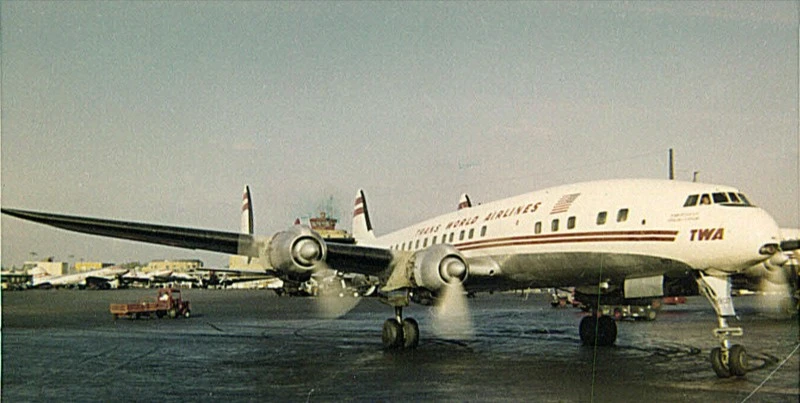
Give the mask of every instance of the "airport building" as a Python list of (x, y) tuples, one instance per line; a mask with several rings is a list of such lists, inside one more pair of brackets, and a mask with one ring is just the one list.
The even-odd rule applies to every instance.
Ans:
[(76, 262), (74, 266), (76, 272), (84, 272), (98, 270), (115, 265), (112, 263), (98, 262), (82, 261), (80, 262)]
[[(319, 233), (322, 238), (326, 239), (351, 240), (352, 238), (347, 231), (336, 229), (337, 219), (330, 216), (324, 212), (320, 212), (319, 216), (308, 218), (308, 224), (315, 232)], [(295, 224), (300, 224), (300, 220), (298, 219)]]
[(182, 272), (191, 271), (203, 267), (203, 263), (201, 260), (193, 259), (187, 259), (185, 260), (155, 260), (148, 263), (143, 269), (145, 273), (169, 270), (175, 272)]

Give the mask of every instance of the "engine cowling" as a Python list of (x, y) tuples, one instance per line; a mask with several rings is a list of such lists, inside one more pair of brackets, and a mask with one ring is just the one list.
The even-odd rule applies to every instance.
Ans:
[(326, 244), (320, 235), (309, 228), (304, 226), (294, 226), (288, 230), (274, 234), (266, 247), (266, 258), (274, 269), (289, 276), (294, 279), (303, 280), (308, 279), (312, 273), (327, 258), (327, 249)]
[(441, 244), (437, 244), (423, 250), (416, 252), (414, 256), (413, 279), (416, 286), (427, 289), (434, 292), (438, 291), (448, 284), (456, 283), (463, 283), (467, 278), (469, 269), (465, 259), (457, 249), (451, 245)]

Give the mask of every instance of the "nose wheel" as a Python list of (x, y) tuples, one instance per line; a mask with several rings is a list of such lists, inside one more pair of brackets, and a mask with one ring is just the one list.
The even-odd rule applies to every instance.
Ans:
[(713, 371), (721, 378), (728, 378), (734, 376), (744, 376), (748, 372), (749, 362), (745, 347), (738, 344), (731, 345), (730, 338), (736, 336), (740, 336), (744, 333), (741, 328), (728, 326), (726, 318), (735, 317), (735, 312), (731, 298), (731, 277), (721, 278), (705, 275), (699, 271), (696, 278), (700, 291), (708, 300), (714, 308), (717, 315), (719, 327), (713, 331), (721, 346), (711, 349), (710, 359)]

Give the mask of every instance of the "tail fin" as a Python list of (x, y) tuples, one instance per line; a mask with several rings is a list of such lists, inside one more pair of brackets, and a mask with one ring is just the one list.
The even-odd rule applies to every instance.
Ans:
[(460, 198), (458, 206), (457, 210), (458, 209), (459, 210), (472, 207), (472, 203), (469, 197), (466, 193), (463, 193)]
[[(249, 186), (245, 185), (243, 192), (241, 210), (240, 232), (244, 234), (248, 234), (252, 235), (254, 232), (254, 224), (252, 202)], [(246, 267), (251, 263), (252, 258), (248, 256), (232, 255), (229, 258), (229, 267)]]
[(241, 215), (241, 223), (240, 232), (253, 235), (254, 231), (253, 214), (252, 203), (249, 186), (245, 185), (243, 193)]
[(375, 238), (367, 206), (366, 197), (363, 190), (359, 189), (356, 196), (354, 207), (352, 222), (352, 230), (354, 239), (358, 242), (371, 240)]
[(31, 276), (30, 286), (36, 287), (42, 284), (46, 283), (50, 280), (51, 276), (48, 272), (38, 265), (31, 270), (30, 269), (29, 273)]

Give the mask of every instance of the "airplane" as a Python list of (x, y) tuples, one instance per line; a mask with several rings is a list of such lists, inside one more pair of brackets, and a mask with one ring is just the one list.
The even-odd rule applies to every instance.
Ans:
[(120, 278), (125, 275), (128, 271), (127, 269), (112, 266), (97, 270), (63, 275), (51, 275), (40, 267), (35, 267), (30, 273), (32, 277), (30, 284), (31, 288), (46, 288), (73, 287), (99, 289), (105, 289), (114, 288), (119, 285)]
[(421, 334), (417, 321), (402, 314), (416, 294), (447, 295), (451, 290), (475, 292), (538, 288), (575, 287), (577, 295), (594, 296), (597, 303), (579, 324), (579, 335), (584, 346), (610, 346), (616, 341), (617, 327), (615, 320), (596, 311), (603, 298), (639, 298), (663, 296), (664, 278), (691, 275), (716, 313), (718, 346), (711, 350), (711, 367), (720, 378), (745, 375), (749, 369), (745, 347), (730, 341), (744, 332), (727, 324), (736, 314), (731, 297), (731, 276), (760, 263), (783, 260), (783, 251), (800, 249), (800, 240), (782, 240), (778, 226), (767, 212), (751, 203), (738, 189), (729, 186), (656, 179), (621, 179), (596, 181), (552, 187), (448, 213), (379, 237), (374, 232), (363, 190), (357, 191), (352, 222), (355, 245), (325, 241), (308, 227), (294, 226), (267, 236), (140, 223), (3, 208), (3, 214), (77, 232), (179, 247), (250, 256), (289, 281), (306, 281), (321, 267), (379, 277), (381, 300), (394, 308), (394, 315), (383, 323), (382, 340), (385, 350), (416, 348)]

